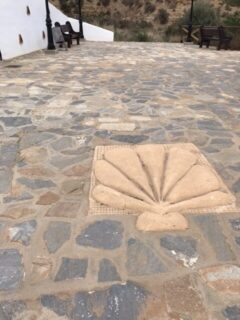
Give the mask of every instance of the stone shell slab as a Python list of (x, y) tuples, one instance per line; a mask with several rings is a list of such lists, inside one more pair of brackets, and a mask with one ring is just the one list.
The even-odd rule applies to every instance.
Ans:
[[(207, 167), (213, 172), (219, 181), (221, 186), (221, 190), (224, 190), (232, 199), (232, 205), (224, 205), (216, 207), (196, 209), (189, 209), (183, 210), (184, 213), (195, 214), (215, 213), (232, 212), (237, 212), (237, 209), (235, 205), (235, 198), (225, 184), (221, 178), (211, 165), (206, 158), (194, 144), (190, 143), (182, 143), (178, 144), (161, 144), (165, 151), (169, 151), (171, 148), (176, 147), (190, 151), (191, 151), (199, 155), (198, 163)], [(132, 214), (137, 213), (128, 210), (124, 210), (118, 209), (101, 204), (96, 201), (92, 196), (92, 192), (94, 188), (97, 184), (97, 181), (94, 172), (97, 160), (103, 160), (105, 152), (112, 149), (117, 149), (124, 148), (135, 149), (138, 145), (111, 145), (109, 146), (97, 146), (95, 149), (92, 167), (91, 180), (89, 196), (89, 209), (88, 214), (91, 215), (119, 214)]]

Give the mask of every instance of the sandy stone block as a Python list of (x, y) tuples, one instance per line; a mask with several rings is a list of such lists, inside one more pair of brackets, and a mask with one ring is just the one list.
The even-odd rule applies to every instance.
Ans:
[(102, 130), (119, 131), (134, 131), (136, 127), (137, 126), (133, 123), (129, 123), (125, 122), (127, 123), (103, 123), (99, 125), (99, 129)]

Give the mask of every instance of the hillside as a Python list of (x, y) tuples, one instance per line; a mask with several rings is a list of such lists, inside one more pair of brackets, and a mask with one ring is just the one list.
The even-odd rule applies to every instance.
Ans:
[[(174, 40), (174, 32), (172, 32), (177, 22), (184, 14), (189, 9), (191, 2), (190, 0), (83, 0), (83, 12), (84, 20), (95, 24), (115, 31), (117, 41), (118, 40), (138, 40), (142, 41), (153, 40), (166, 40), (166, 34), (173, 33), (171, 39)], [(240, 8), (240, 0), (208, 0), (207, 2), (215, 8), (217, 14), (222, 22), (227, 17), (232, 17), (236, 11), (239, 12)], [(77, 16), (76, 0), (52, 0), (53, 3), (59, 7), (69, 15), (73, 16)]]

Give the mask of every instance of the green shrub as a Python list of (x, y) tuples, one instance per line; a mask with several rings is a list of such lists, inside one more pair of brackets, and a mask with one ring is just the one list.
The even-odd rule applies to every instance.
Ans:
[[(205, 0), (198, 0), (194, 2), (193, 13), (193, 24), (198, 25), (206, 25), (211, 26), (220, 24), (219, 23), (219, 15), (215, 8), (209, 3)], [(189, 10), (185, 12), (184, 16), (179, 20), (179, 24), (183, 25), (187, 25), (189, 23), (190, 15), (190, 8)]]
[(232, 14), (227, 15), (226, 19), (224, 21), (224, 25), (229, 26), (240, 26), (240, 11), (237, 11), (239, 12), (234, 12), (236, 13)]
[(165, 33), (163, 39), (166, 43), (167, 42), (171, 41), (171, 38), (175, 36), (180, 36), (180, 30), (179, 26), (175, 23), (167, 27), (167, 30), (166, 28)]
[(137, 30), (139, 31), (135, 31), (132, 36), (129, 40), (129, 41), (140, 42), (150, 42), (151, 40), (151, 38), (145, 30)]
[(168, 11), (162, 8), (159, 10), (158, 17), (158, 18), (161, 24), (167, 24), (169, 19), (169, 15)]

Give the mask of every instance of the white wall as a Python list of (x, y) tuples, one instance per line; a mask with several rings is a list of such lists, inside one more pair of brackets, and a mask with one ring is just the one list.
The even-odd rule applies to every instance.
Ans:
[[(45, 0), (0, 0), (0, 49), (3, 60), (8, 59), (42, 49), (47, 47), (47, 34), (45, 21), (46, 17)], [(87, 23), (83, 23), (84, 35), (86, 40), (93, 41), (113, 41), (113, 32), (91, 25)], [(66, 16), (54, 6), (50, 4), (50, 9), (52, 22), (58, 21), (61, 23), (65, 23), (68, 19), (72, 24), (75, 30), (79, 31), (79, 24), (77, 20), (69, 18)], [(21, 34), (23, 39), (23, 44), (19, 44), (19, 34)], [(29, 6), (32, 15), (27, 15), (27, 6)], [(42, 33), (44, 30), (46, 37), (43, 40)]]

